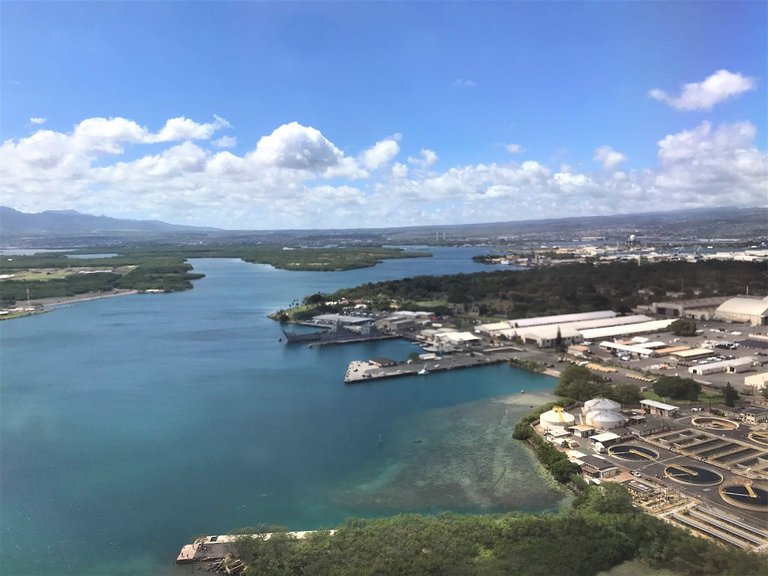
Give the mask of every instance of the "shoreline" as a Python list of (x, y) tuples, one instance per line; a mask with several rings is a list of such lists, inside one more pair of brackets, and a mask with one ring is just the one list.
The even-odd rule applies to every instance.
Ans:
[(140, 293), (134, 289), (117, 289), (111, 292), (90, 292), (69, 296), (34, 299), (29, 302), (34, 306), (40, 306), (46, 309), (54, 308), (58, 306), (79, 302), (87, 301), (131, 295)]
[(32, 299), (27, 303), (21, 303), (17, 302), (14, 308), (8, 309), (10, 313), (4, 314), (0, 314), (0, 321), (22, 318), (50, 312), (61, 306), (80, 302), (138, 294), (139, 290), (129, 289), (119, 289), (107, 293), (91, 292), (70, 296), (53, 297), (49, 298)]

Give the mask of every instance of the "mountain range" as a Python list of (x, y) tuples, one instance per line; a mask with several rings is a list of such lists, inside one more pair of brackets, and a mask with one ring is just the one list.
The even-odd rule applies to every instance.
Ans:
[(84, 214), (74, 210), (50, 210), (37, 213), (24, 213), (9, 207), (0, 206), (0, 237), (6, 238), (22, 236), (115, 234), (123, 233), (202, 232), (215, 230), (211, 228), (175, 225), (155, 220), (134, 220)]

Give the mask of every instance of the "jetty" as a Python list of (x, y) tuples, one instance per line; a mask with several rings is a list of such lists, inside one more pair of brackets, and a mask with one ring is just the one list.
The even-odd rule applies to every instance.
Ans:
[[(261, 533), (257, 534), (231, 534), (207, 536), (196, 539), (193, 543), (183, 546), (176, 560), (176, 564), (209, 563), (213, 571), (229, 574), (238, 574), (245, 570), (245, 566), (236, 557), (235, 543), (240, 539), (248, 537), (263, 540), (268, 540), (276, 533)], [(280, 533), (300, 540), (318, 531), (296, 531)], [(336, 530), (328, 530), (327, 533), (333, 535)]]
[(447, 354), (433, 360), (425, 361), (391, 362), (383, 362), (377, 358), (366, 361), (353, 361), (348, 365), (344, 379), (344, 383), (351, 384), (389, 378), (417, 375), (427, 375), (431, 373), (460, 369), (484, 366), (506, 362), (511, 357), (509, 353), (464, 352), (460, 353)]

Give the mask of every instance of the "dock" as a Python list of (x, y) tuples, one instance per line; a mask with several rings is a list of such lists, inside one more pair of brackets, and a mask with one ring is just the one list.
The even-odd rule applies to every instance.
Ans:
[(504, 354), (473, 352), (462, 352), (443, 356), (438, 359), (427, 361), (417, 361), (397, 363), (390, 365), (383, 365), (374, 361), (353, 361), (349, 364), (345, 375), (344, 382), (350, 384), (389, 378), (418, 375), (427, 375), (431, 373), (460, 369), (484, 366), (506, 362), (509, 358), (510, 354)]
[[(236, 534), (214, 535), (196, 539), (193, 543), (183, 546), (176, 560), (176, 564), (209, 563), (218, 563), (235, 558), (235, 544), (238, 539), (246, 537), (257, 538), (263, 540), (269, 540), (275, 533), (262, 533), (258, 534)], [(318, 531), (294, 531), (283, 533), (300, 540)], [(228, 574), (238, 573), (246, 568), (241, 563), (233, 570), (231, 563), (228, 567), (222, 566), (223, 570)], [(333, 535), (336, 530), (328, 530), (327, 533)], [(242, 566), (241, 571), (238, 567)]]

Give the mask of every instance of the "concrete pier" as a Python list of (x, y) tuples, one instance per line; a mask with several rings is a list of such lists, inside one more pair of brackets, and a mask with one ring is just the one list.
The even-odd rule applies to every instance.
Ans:
[[(262, 533), (264, 534), (226, 535), (218, 535), (202, 537), (191, 544), (183, 546), (176, 560), (176, 564), (186, 564), (202, 562), (214, 562), (235, 556), (234, 544), (238, 539), (246, 537), (257, 538), (268, 541), (274, 533)], [(300, 540), (317, 531), (294, 531), (284, 533)], [(327, 530), (332, 536), (336, 530)]]
[(418, 375), (451, 370), (491, 365), (508, 361), (510, 353), (491, 354), (478, 352), (465, 352), (447, 355), (434, 360), (399, 363), (389, 366), (383, 366), (371, 361), (351, 361), (346, 371), (344, 382), (349, 384), (396, 377)]

